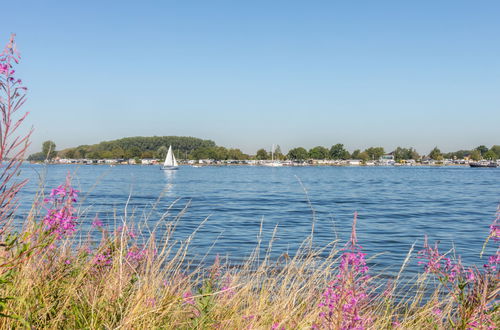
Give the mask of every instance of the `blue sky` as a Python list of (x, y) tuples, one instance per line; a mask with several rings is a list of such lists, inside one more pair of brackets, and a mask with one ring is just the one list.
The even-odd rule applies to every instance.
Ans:
[(297, 146), (309, 147), (342, 143), (350, 150), (380, 145), (389, 150), (397, 146), (414, 147), (421, 153), (428, 153), (436, 144), (444, 151), (500, 143), (500, 1), (454, 1), (76, 1), (12, 1), (2, 4), (1, 37), (6, 42), (10, 32), (15, 32), (23, 58), (18, 73), (30, 90), (26, 109), (30, 111), (29, 123), (35, 127), (32, 151), (38, 151), (43, 140), (54, 139), (59, 149), (128, 136), (179, 135), (211, 139), (220, 145), (239, 148), (251, 154), (259, 148), (279, 144), (284, 150)]

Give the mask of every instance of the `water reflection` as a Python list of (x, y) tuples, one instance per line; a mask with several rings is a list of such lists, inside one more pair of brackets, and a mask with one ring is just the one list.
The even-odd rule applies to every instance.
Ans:
[(170, 196), (173, 197), (174, 195), (173, 189), (174, 187), (174, 182), (176, 175), (177, 171), (175, 170), (161, 170), (164, 174), (166, 180), (165, 181), (165, 186), (163, 190), (163, 194), (166, 196)]

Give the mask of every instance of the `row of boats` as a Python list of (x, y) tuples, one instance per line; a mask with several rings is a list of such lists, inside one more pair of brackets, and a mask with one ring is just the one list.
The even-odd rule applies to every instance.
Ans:
[(495, 162), (491, 161), (481, 161), (477, 162), (473, 162), (469, 163), (469, 166), (472, 167), (489, 168), (495, 168), (499, 165)]
[[(179, 167), (178, 163), (175, 157), (170, 145), (163, 165), (161, 170), (177, 170)], [(491, 161), (480, 161), (478, 162), (473, 162), (469, 163), (470, 167), (487, 168), (495, 168), (499, 165), (495, 162)], [(262, 164), (265, 166), (274, 167), (280, 167), (284, 165), (282, 163), (274, 160), (274, 146), (273, 144), (272, 155), (272, 161), (267, 163)]]

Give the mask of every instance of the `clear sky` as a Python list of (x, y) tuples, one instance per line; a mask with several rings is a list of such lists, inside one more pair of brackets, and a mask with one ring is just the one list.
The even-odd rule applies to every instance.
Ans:
[(17, 41), (23, 57), (18, 73), (30, 90), (26, 109), (30, 111), (29, 123), (35, 127), (32, 151), (38, 151), (43, 140), (53, 139), (59, 149), (128, 136), (176, 135), (206, 138), (226, 147), (238, 147), (251, 154), (259, 148), (279, 144), (284, 151), (296, 146), (309, 147), (342, 143), (350, 150), (380, 145), (389, 150), (397, 146), (414, 147), (421, 153), (427, 153), (436, 145), (445, 151), (500, 143), (500, 1), (203, 1), (46, 1), (6, 1), (1, 4), (0, 37), (6, 43), (11, 32), (17, 33)]

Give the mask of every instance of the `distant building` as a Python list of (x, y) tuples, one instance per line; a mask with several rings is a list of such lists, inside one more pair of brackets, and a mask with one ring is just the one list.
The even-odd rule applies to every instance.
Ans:
[(385, 154), (380, 157), (378, 162), (379, 162), (380, 165), (394, 165), (395, 161), (394, 155), (392, 154)]

